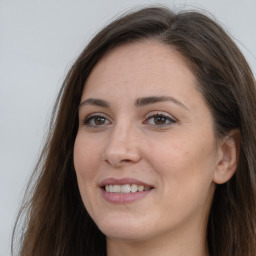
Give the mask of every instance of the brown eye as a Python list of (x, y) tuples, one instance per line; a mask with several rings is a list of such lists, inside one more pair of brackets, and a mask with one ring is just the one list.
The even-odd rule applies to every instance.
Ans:
[(157, 125), (162, 125), (166, 124), (167, 119), (165, 117), (161, 116), (155, 116), (154, 119), (154, 123)]
[(171, 124), (176, 123), (176, 120), (175, 120), (169, 116), (161, 114), (155, 114), (157, 115), (153, 115), (149, 117), (148, 117), (144, 123), (147, 123), (153, 126), (160, 127), (168, 126), (169, 125), (173, 125)]
[(106, 120), (104, 117), (95, 117), (94, 120), (95, 125), (104, 125)]
[(91, 115), (89, 116), (85, 119), (83, 123), (85, 126), (94, 127), (104, 126), (109, 124), (111, 123), (106, 117), (98, 115)]

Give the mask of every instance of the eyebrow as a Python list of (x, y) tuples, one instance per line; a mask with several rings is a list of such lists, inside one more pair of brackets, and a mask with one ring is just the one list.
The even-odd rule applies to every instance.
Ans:
[[(165, 102), (167, 101), (172, 102), (178, 105), (187, 110), (189, 110), (184, 104), (175, 98), (170, 96), (151, 96), (147, 97), (144, 97), (136, 99), (135, 104), (135, 106), (140, 107), (141, 107), (152, 104), (161, 102)], [(80, 103), (78, 107), (79, 109), (81, 106), (88, 105), (92, 105), (108, 108), (110, 107), (110, 104), (106, 101), (101, 99), (93, 98), (88, 98)]]
[(80, 103), (78, 107), (80, 108), (81, 106), (86, 105), (93, 105), (107, 108), (110, 107), (110, 104), (104, 100), (100, 99), (93, 98), (89, 98), (85, 100)]
[(148, 97), (143, 97), (136, 100), (135, 103), (136, 106), (141, 107), (147, 105), (156, 103), (169, 101), (174, 103), (178, 105), (187, 110), (189, 110), (182, 102), (173, 97), (169, 96), (152, 96)]

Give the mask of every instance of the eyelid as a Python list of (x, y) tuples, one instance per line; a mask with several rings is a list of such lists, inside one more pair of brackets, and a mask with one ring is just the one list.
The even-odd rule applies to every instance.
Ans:
[(169, 118), (176, 122), (178, 121), (174, 116), (166, 112), (160, 111), (152, 111), (148, 113), (147, 113), (145, 117), (145, 119), (147, 119), (153, 116), (159, 115), (162, 116)]
[(101, 116), (106, 118), (109, 119), (109, 116), (101, 112), (95, 112), (91, 113), (85, 116), (87, 117), (84, 118), (89, 118), (97, 116)]
[(106, 118), (111, 124), (112, 122), (112, 121), (110, 117), (108, 115), (101, 112), (93, 112), (95, 113), (91, 113), (82, 118), (82, 124), (85, 125), (86, 125), (86, 122), (95, 117), (101, 117)]
[[(175, 118), (171, 115), (168, 113), (160, 111), (154, 111), (149, 113), (148, 113), (145, 118), (143, 122), (144, 125), (147, 125), (153, 128), (159, 129), (163, 129), (168, 128), (176, 124), (177, 122), (176, 118)], [(151, 120), (155, 119), (156, 117), (163, 117), (166, 121), (165, 123), (161, 124), (154, 123), (155, 120), (154, 120), (152, 124)]]

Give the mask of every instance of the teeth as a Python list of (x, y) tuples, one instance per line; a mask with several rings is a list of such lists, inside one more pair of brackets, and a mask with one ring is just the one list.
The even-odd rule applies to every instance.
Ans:
[(140, 191), (140, 192), (144, 190), (144, 186), (140, 185), (138, 187), (138, 191)]
[[(124, 193), (128, 193), (131, 192), (131, 186), (128, 184), (124, 185), (120, 185), (122, 186), (117, 185), (115, 185), (120, 187), (120, 192)], [(113, 192), (115, 192), (114, 190)]]
[(112, 192), (121, 192), (121, 190), (120, 186), (116, 185), (113, 185), (112, 188)]
[(131, 184), (133, 185), (127, 184), (123, 185), (107, 185), (106, 184), (105, 189), (107, 192), (118, 193), (134, 193), (139, 191), (139, 192), (143, 191), (147, 191), (151, 188), (149, 187), (145, 187), (141, 185)]
[(134, 184), (132, 184), (131, 187), (131, 192), (134, 192), (132, 193), (137, 192), (138, 188), (138, 186)]

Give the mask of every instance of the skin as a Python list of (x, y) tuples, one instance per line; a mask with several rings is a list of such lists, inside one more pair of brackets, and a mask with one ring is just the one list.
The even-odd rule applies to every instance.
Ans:
[[(223, 183), (231, 177), (234, 170), (229, 168), (229, 163), (235, 156), (234, 150), (230, 150), (233, 143), (226, 143), (228, 139), (220, 141), (216, 139), (213, 127), (213, 118), (202, 96), (195, 86), (197, 82), (185, 59), (171, 47), (155, 41), (149, 40), (130, 44), (118, 47), (103, 57), (94, 68), (86, 82), (81, 99), (81, 103), (90, 98), (104, 100), (109, 106), (100, 106), (92, 102), (80, 104), (79, 113), (79, 127), (74, 148), (74, 161), (80, 193), (84, 204), (88, 212), (100, 229), (107, 237), (107, 255), (164, 255), (183, 256), (188, 255), (193, 256), (208, 255), (206, 240), (206, 226), (210, 207), (215, 188), (215, 183)], [(134, 178), (151, 185), (155, 188), (145, 197), (129, 203), (119, 204), (110, 203), (103, 198), (101, 189), (99, 185), (102, 180), (110, 177), (121, 178), (125, 177)], [(142, 105), (135, 105), (136, 99), (151, 96), (167, 96), (175, 99)], [(94, 113), (101, 118), (90, 117)], [(162, 115), (159, 120), (156, 115)]]

